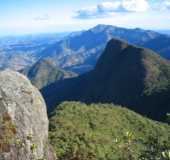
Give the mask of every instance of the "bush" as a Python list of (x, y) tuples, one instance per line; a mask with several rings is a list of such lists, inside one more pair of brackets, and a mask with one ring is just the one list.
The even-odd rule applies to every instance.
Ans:
[(105, 159), (110, 160), (139, 160), (139, 158), (145, 158), (150, 155), (151, 159), (146, 159), (148, 160), (155, 159), (161, 157), (163, 152), (170, 149), (170, 146), (168, 145), (170, 136), (170, 128), (168, 125), (152, 121), (137, 114), (127, 109), (117, 106), (110, 104), (96, 104), (86, 105), (82, 103), (74, 102), (65, 102), (58, 106), (53, 116), (50, 120), (50, 140), (60, 160), (101, 160)]

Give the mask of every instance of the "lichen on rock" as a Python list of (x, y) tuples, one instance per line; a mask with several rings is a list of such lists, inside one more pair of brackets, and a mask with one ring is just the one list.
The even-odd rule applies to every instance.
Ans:
[(40, 93), (30, 82), (26, 77), (18, 73), (8, 70), (0, 72), (0, 160), (36, 160), (45, 158), (48, 159), (47, 155), (49, 147), (48, 144), (48, 120), (45, 102), (44, 101)]

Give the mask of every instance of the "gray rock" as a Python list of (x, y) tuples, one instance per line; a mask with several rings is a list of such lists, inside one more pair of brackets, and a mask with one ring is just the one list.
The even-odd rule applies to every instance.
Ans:
[(11, 71), (7, 70), (0, 72), (0, 160), (36, 160), (45, 158), (48, 159), (47, 154), (49, 154), (48, 137), (48, 121), (45, 103), (40, 93), (30, 82), (26, 77), (16, 72)]

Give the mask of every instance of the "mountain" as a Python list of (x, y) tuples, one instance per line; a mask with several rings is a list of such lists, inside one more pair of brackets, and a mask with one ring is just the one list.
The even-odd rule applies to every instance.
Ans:
[[(166, 41), (170, 42), (170, 36), (164, 35), (154, 31), (147, 30), (143, 30), (138, 28), (134, 29), (129, 29), (107, 25), (97, 25), (97, 26), (86, 31), (78, 32), (77, 34), (73, 34), (64, 38), (64, 39), (56, 43), (52, 44), (48, 47), (42, 51), (41, 55), (43, 55), (43, 57), (47, 57), (50, 58), (62, 68), (65, 68), (78, 73), (84, 73), (94, 68), (95, 65), (98, 59), (102, 53), (104, 49), (105, 46), (110, 39), (115, 38), (116, 38), (128, 41), (129, 43), (150, 48), (157, 52), (161, 55), (166, 58), (169, 58), (170, 49), (169, 48), (170, 45), (165, 42), (163, 42), (161, 46), (158, 45), (158, 42), (165, 41)], [(157, 47), (159, 46), (160, 48)]]
[[(152, 49), (158, 53), (162, 56), (169, 59), (170, 47), (169, 48), (170, 36), (166, 35), (154, 31), (139, 29), (141, 28), (130, 29), (108, 25), (98, 25), (88, 30), (85, 30), (74, 32), (70, 34), (66, 33), (60, 34), (51, 34), (33, 35), (12, 37), (8, 37), (0, 38), (0, 68), (8, 68), (16, 70), (20, 70), (24, 68), (32, 65), (40, 59), (50, 59), (58, 66), (63, 69), (69, 70), (77, 73), (81, 74), (93, 69), (98, 59), (102, 53), (106, 44), (107, 44), (110, 39), (115, 38), (125, 40), (132, 44), (141, 46)], [(162, 44), (159, 46), (159, 42)]]
[(20, 70), (28, 66), (32, 65), (38, 61), (41, 57), (41, 52), (50, 45), (60, 40), (69, 33), (65, 33), (57, 34), (55, 33), (53, 34), (28, 35), (22, 36), (16, 36), (0, 37), (0, 68), (4, 69), (8, 68), (14, 70)]
[(138, 47), (116, 39), (112, 39), (108, 43), (104, 52), (99, 59), (96, 65), (95, 69), (83, 75), (76, 78), (65, 80), (61, 82), (52, 84), (42, 89), (42, 93), (50, 110), (52, 110), (55, 105), (63, 101), (68, 100), (74, 100), (89, 103), (101, 102), (102, 103), (113, 103), (118, 104), (123, 106), (127, 106), (131, 109), (141, 114), (157, 120), (163, 120), (168, 112), (170, 112), (170, 62), (162, 58), (154, 52), (148, 49)]
[(59, 160), (67, 159), (68, 160), (101, 160), (140, 160), (138, 159), (154, 160), (158, 159), (165, 160), (167, 157), (163, 157), (163, 153), (167, 154), (170, 147), (169, 141), (170, 137), (170, 126), (150, 120), (139, 115), (127, 109), (122, 107), (109, 104), (97, 104), (87, 105), (82, 103), (74, 102), (64, 102), (58, 106), (54, 114), (50, 119), (50, 130), (49, 135), (51, 143), (53, 146), (55, 151), (58, 156)]
[(170, 35), (170, 30), (157, 30), (157, 32), (164, 34)]
[(76, 76), (76, 74), (72, 72), (66, 71), (57, 67), (53, 62), (47, 59), (40, 59), (40, 60), (33, 65), (34, 66), (28, 67), (20, 71), (22, 73), (28, 77), (34, 86), (35, 86), (39, 89), (40, 89), (48, 85), (57, 81)]
[(4, 70), (6, 71), (0, 72), (0, 160), (16, 160), (45, 159), (54, 160), (49, 144), (48, 139), (48, 131), (49, 123), (47, 115), (46, 106), (44, 101), (39, 91), (35, 87), (31, 85), (30, 81), (23, 75), (9, 70)]
[(159, 36), (158, 37), (148, 41), (143, 44), (143, 46), (147, 47), (145, 48), (151, 48), (149, 49), (155, 50), (159, 53), (161, 53), (161, 57), (162, 56), (167, 59), (170, 59), (170, 36), (161, 35)]

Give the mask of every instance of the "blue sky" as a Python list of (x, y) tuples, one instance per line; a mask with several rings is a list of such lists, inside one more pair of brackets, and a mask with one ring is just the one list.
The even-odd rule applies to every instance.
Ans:
[(37, 33), (48, 32), (61, 32), (78, 30), (85, 29), (92, 27), (98, 24), (108, 24), (125, 27), (132, 28), (137, 27), (149, 29), (170, 29), (170, 0), (0, 0), (0, 34), (6, 35), (19, 34)]

